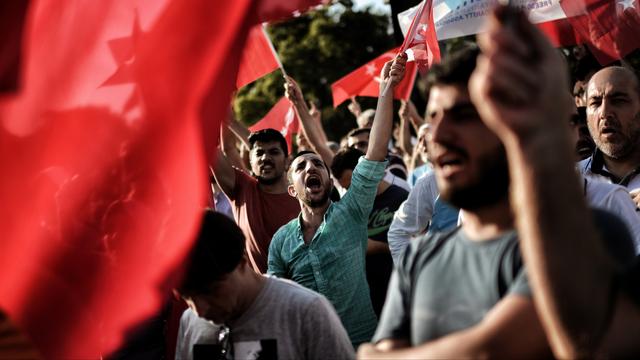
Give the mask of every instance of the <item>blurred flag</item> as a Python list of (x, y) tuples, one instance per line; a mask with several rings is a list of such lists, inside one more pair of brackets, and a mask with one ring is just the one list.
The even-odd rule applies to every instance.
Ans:
[(307, 11), (311, 8), (329, 4), (332, 0), (285, 0), (287, 1), (279, 0), (262, 0), (257, 2), (255, 6), (256, 8), (257, 18), (259, 22), (275, 21), (282, 20), (299, 15)]
[(405, 38), (399, 52), (407, 52), (409, 61), (415, 61), (422, 72), (432, 66), (432, 64), (440, 61), (440, 52), (436, 35), (433, 15), (432, 0), (423, 0), (420, 4), (401, 13), (398, 16), (399, 23), (405, 25), (410, 24), (404, 33)]
[[(346, 100), (354, 96), (363, 96), (378, 97), (380, 92), (379, 88), (380, 78), (380, 73), (385, 63), (394, 59), (400, 48), (398, 47), (386, 52), (350, 73), (333, 83), (331, 86), (333, 97), (333, 105), (336, 107)], [(414, 62), (407, 63), (405, 76), (401, 83), (394, 89), (394, 98), (406, 100), (409, 99), (415, 80), (417, 73), (417, 68)]]
[(29, 4), (28, 0), (17, 0), (15, 1), (4, 1), (0, 2), (0, 93), (13, 91), (17, 90), (19, 75), (22, 38), (26, 12)]
[(248, 129), (252, 132), (265, 129), (270, 128), (280, 131), (286, 139), (289, 150), (290, 152), (292, 148), (293, 135), (299, 131), (299, 120), (291, 103), (286, 97), (282, 97), (262, 119)]
[(558, 47), (569, 46), (583, 43), (584, 41), (581, 36), (573, 27), (569, 19), (565, 18), (552, 21), (538, 23), (537, 27), (543, 32), (554, 47)]
[(270, 40), (267, 35), (266, 31), (262, 25), (255, 25), (250, 30), (247, 38), (245, 47), (242, 52), (242, 56), (240, 60), (240, 65), (235, 87), (240, 88), (275, 70), (280, 66), (279, 61)]
[[(106, 356), (122, 342), (122, 334), (158, 309), (188, 249), (199, 224), (207, 190), (207, 165), (203, 143), (215, 144), (219, 123), (226, 113), (238, 66), (226, 55), (243, 47), (253, 0), (218, 2), (206, 0), (71, 0), (61, 3), (56, 0), (32, 0), (28, 13), (23, 46), (21, 92), (0, 96), (0, 204), (0, 275), (0, 306), (26, 334), (45, 358), (98, 358)], [(206, 122), (213, 132), (203, 132), (202, 114), (209, 114)], [(203, 98), (215, 95), (216, 101), (209, 102), (203, 113)]]
[(602, 65), (608, 64), (625, 56), (640, 46), (640, 11), (639, 0), (562, 0), (560, 4), (569, 17), (570, 22), (575, 30), (585, 41), (592, 53)]

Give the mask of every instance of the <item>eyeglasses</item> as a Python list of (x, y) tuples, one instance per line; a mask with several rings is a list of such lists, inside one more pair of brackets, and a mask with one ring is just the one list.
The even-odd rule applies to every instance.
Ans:
[(220, 360), (232, 358), (232, 343), (230, 339), (230, 331), (229, 327), (225, 326), (221, 326), (218, 335), (218, 342), (221, 347), (219, 357)]

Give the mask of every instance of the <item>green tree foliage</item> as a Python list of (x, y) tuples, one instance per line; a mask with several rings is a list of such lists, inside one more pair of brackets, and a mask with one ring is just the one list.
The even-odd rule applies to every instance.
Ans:
[[(330, 140), (337, 140), (355, 125), (355, 120), (346, 107), (346, 103), (334, 110), (333, 106), (330, 85), (341, 77), (393, 47), (393, 38), (390, 32), (390, 21), (387, 15), (372, 14), (368, 11), (353, 11), (350, 1), (343, 1), (341, 5), (336, 5), (308, 13), (283, 23), (269, 26), (268, 31), (287, 73), (298, 81), (307, 99), (320, 105), (324, 127)], [(240, 89), (235, 97), (234, 108), (237, 118), (245, 124), (250, 125), (260, 120), (277, 101), (284, 95), (283, 81), (281, 71), (276, 71)], [(376, 99), (364, 100), (360, 101), (364, 108), (373, 107)]]

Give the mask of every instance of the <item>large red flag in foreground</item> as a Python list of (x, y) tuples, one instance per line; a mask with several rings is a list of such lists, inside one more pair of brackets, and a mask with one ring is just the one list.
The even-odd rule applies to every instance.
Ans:
[(6, 1), (0, 2), (0, 93), (8, 91), (14, 91), (17, 89), (20, 66), (21, 44), (25, 19), (25, 15), (29, 2), (26, 0), (20, 1)]
[(289, 18), (293, 15), (299, 14), (315, 6), (318, 6), (324, 4), (329, 4), (331, 0), (262, 0), (256, 3), (256, 11), (259, 22), (275, 21)]
[(407, 52), (410, 61), (416, 61), (421, 72), (429, 68), (432, 64), (440, 61), (440, 53), (433, 16), (433, 0), (423, 0), (421, 4), (413, 11), (404, 12), (399, 15), (399, 21), (403, 21), (400, 17), (400, 15), (412, 18), (411, 24), (403, 42), (400, 48), (400, 52)]
[[(83, 0), (34, 0), (29, 10), (25, 35), (21, 93), (0, 97), (0, 229), (0, 305), (27, 334), (46, 358), (97, 358), (116, 348), (124, 331), (157, 309), (168, 285), (167, 279), (183, 260), (199, 222), (206, 195), (207, 168), (203, 146), (201, 117), (203, 97), (213, 89), (220, 100), (207, 108), (225, 115), (236, 74), (225, 54), (242, 46), (247, 26), (246, 20), (252, 1), (215, 2), (208, 0), (121, 0), (105, 1)], [(222, 115), (208, 119), (216, 130)]]
[[(385, 63), (394, 59), (400, 48), (395, 48), (386, 52), (362, 66), (338, 80), (331, 85), (334, 107), (336, 107), (346, 100), (354, 96), (366, 96), (377, 97), (379, 94), (380, 72)], [(394, 99), (401, 99), (405, 100), (409, 99), (415, 80), (417, 73), (417, 68), (414, 62), (408, 62), (406, 68), (406, 75), (400, 84), (395, 88), (394, 95)]]
[(292, 149), (292, 144), (293, 134), (297, 133), (299, 129), (299, 120), (291, 103), (286, 97), (282, 97), (261, 120), (248, 129), (253, 132), (264, 129), (271, 128), (280, 131), (286, 139), (290, 152)]
[(270, 41), (262, 25), (255, 25), (249, 32), (245, 46), (242, 52), (242, 56), (240, 60), (240, 65), (236, 82), (236, 87), (240, 88), (269, 73), (275, 70), (279, 67), (279, 63)]
[(562, 0), (561, 5), (573, 27), (589, 47), (596, 59), (603, 65), (608, 64), (625, 56), (640, 46), (640, 11), (639, 0)]

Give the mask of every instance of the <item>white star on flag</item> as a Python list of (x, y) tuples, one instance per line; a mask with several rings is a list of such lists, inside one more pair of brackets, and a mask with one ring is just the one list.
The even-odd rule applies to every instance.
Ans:
[(365, 70), (367, 75), (372, 76), (374, 76), (376, 73), (377, 68), (376, 67), (374, 64), (369, 64), (367, 65)]
[(623, 12), (630, 8), (635, 10), (634, 5), (635, 0), (619, 0), (617, 3), (623, 6), (622, 12)]

